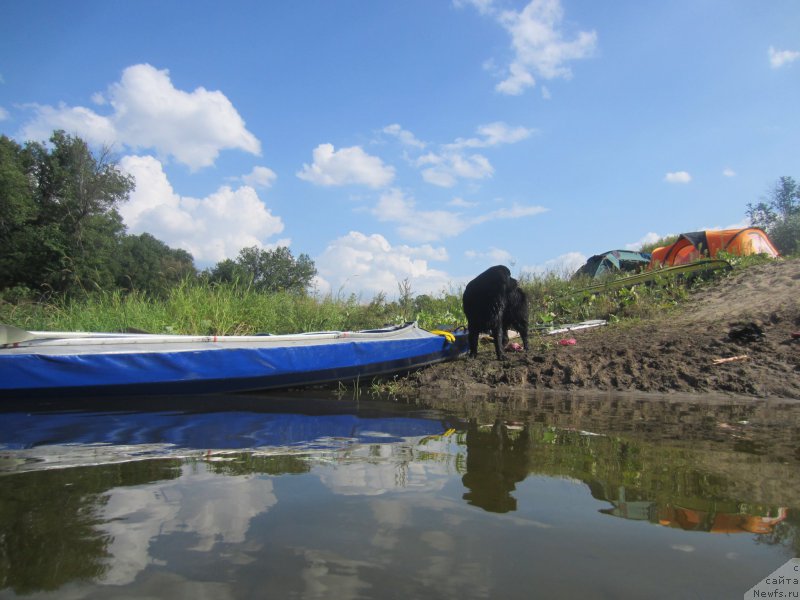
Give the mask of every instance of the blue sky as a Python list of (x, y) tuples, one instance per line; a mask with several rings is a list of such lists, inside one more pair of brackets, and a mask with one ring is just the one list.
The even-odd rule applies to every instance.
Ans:
[(4, 3), (0, 25), (0, 132), (18, 140), (46, 140), (54, 129), (65, 129), (98, 146), (111, 145), (121, 168), (135, 177), (138, 187), (121, 210), (130, 233), (149, 232), (170, 245), (191, 251), (199, 268), (236, 256), (242, 247), (288, 245), (294, 254), (308, 253), (319, 269), (317, 292), (397, 295), (398, 283), (408, 279), (414, 294), (453, 290), (492, 264), (508, 264), (514, 273), (571, 272), (593, 254), (681, 232), (746, 224), (746, 204), (763, 198), (780, 176), (800, 176), (800, 4), (794, 0), (678, 0), (667, 2), (572, 0), (479, 0), (327, 1), (65, 2), (30, 0)]

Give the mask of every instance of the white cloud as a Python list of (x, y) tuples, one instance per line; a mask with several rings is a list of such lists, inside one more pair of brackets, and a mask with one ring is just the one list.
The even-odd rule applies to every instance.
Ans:
[(532, 0), (521, 12), (511, 11), (504, 11), (497, 15), (498, 22), (511, 34), (514, 57), (508, 68), (507, 77), (495, 87), (499, 92), (511, 95), (521, 95), (526, 88), (535, 86), (535, 74), (545, 79), (569, 78), (573, 75), (568, 65), (569, 61), (590, 57), (594, 52), (597, 40), (596, 32), (579, 31), (574, 39), (566, 40), (560, 27), (563, 17), (563, 11), (559, 0)]
[(9, 120), (10, 116), (9, 112), (4, 108), (0, 106), (0, 121)]
[[(184, 249), (191, 253), (198, 263), (209, 265), (236, 256), (241, 248), (252, 246), (265, 247), (264, 240), (283, 231), (284, 225), (281, 219), (271, 214), (252, 187), (244, 186), (234, 189), (225, 185), (202, 200), (175, 194), (159, 161), (151, 156), (124, 156), (120, 162), (120, 168), (135, 178), (136, 186), (129, 199), (119, 210), (131, 233), (148, 232), (170, 246)], [(289, 245), (284, 239), (274, 244)]]
[(505, 250), (494, 247), (490, 247), (488, 250), (481, 252), (473, 250), (469, 250), (464, 253), (466, 257), (472, 260), (488, 261), (494, 264), (504, 264), (508, 265), (515, 262), (511, 253)]
[(382, 128), (384, 133), (394, 136), (405, 145), (417, 148), (423, 148), (427, 145), (415, 137), (413, 133), (403, 129), (399, 124), (393, 124)]
[(547, 212), (547, 208), (540, 206), (528, 206), (520, 205), (515, 203), (509, 208), (502, 208), (477, 217), (473, 218), (471, 224), (478, 224), (494, 220), (505, 219), (513, 219), (534, 216), (542, 213)]
[(394, 189), (382, 194), (372, 213), (382, 222), (393, 222), (397, 224), (397, 232), (406, 239), (419, 242), (426, 242), (459, 235), (471, 225), (459, 213), (441, 210), (435, 211), (420, 211), (415, 208), (415, 202), (413, 198), (407, 198), (400, 190)]
[(83, 107), (69, 107), (62, 103), (56, 107), (34, 104), (26, 105), (26, 108), (31, 108), (37, 112), (35, 118), (23, 126), (20, 136), (26, 140), (44, 141), (50, 138), (54, 130), (61, 129), (80, 136), (88, 143), (95, 146), (110, 145), (119, 142), (119, 135), (111, 118), (99, 115), (90, 109)]
[(459, 235), (471, 227), (490, 221), (504, 219), (513, 219), (537, 215), (548, 210), (540, 206), (524, 206), (515, 204), (508, 208), (503, 208), (484, 214), (466, 218), (462, 213), (443, 210), (426, 211), (417, 209), (415, 200), (405, 195), (399, 189), (392, 189), (382, 195), (372, 212), (381, 222), (393, 222), (397, 224), (397, 231), (403, 238), (418, 242), (429, 242)]
[(431, 267), (429, 262), (449, 260), (445, 249), (425, 245), (414, 247), (402, 245), (392, 246), (385, 237), (379, 234), (367, 235), (353, 230), (346, 235), (333, 240), (315, 261), (319, 272), (333, 294), (364, 294), (367, 300), (379, 293), (385, 293), (390, 297), (398, 295), (398, 283), (408, 280), (414, 294), (435, 294), (441, 292), (450, 280), (445, 272)]
[(789, 64), (800, 58), (800, 51), (782, 50), (777, 50), (771, 45), (768, 50), (768, 54), (771, 68), (777, 69)]
[(733, 169), (729, 168), (725, 168), (722, 174), (726, 177), (735, 177), (736, 173)]
[(509, 76), (501, 82), (495, 86), (496, 90), (504, 94), (511, 95), (521, 95), (527, 87), (534, 87), (536, 82), (534, 77), (521, 65), (517, 63), (512, 63), (509, 67)]
[(302, 170), (296, 173), (299, 178), (321, 186), (338, 186), (351, 184), (364, 185), (374, 188), (379, 188), (388, 185), (394, 178), (395, 172), (393, 167), (384, 165), (380, 158), (369, 155), (359, 146), (345, 148), (335, 151), (332, 144), (327, 143), (318, 145), (313, 152), (313, 165), (304, 164)]
[(456, 149), (463, 148), (490, 147), (499, 145), (516, 143), (529, 137), (536, 131), (520, 126), (516, 127), (512, 127), (503, 122), (496, 122), (479, 126), (477, 130), (480, 137), (464, 139), (459, 138), (454, 142), (445, 146), (447, 148)]
[(461, 8), (466, 5), (471, 5), (475, 7), (481, 14), (490, 14), (493, 10), (493, 0), (452, 0), (455, 7)]
[(715, 227), (699, 228), (702, 229), (709, 229), (707, 230), (716, 229), (720, 229), (724, 230), (731, 229), (740, 229), (749, 227), (752, 225), (747, 218), (744, 218), (738, 222), (729, 224), (725, 226), (719, 227)]
[(478, 206), (477, 202), (468, 201), (460, 197), (456, 197), (447, 203), (450, 206), (461, 208), (472, 208)]
[(691, 176), (688, 172), (684, 171), (679, 171), (675, 172), (669, 172), (665, 175), (664, 180), (669, 183), (687, 184), (692, 180)]
[(415, 164), (419, 167), (424, 167), (421, 172), (423, 179), (427, 182), (440, 187), (454, 187), (460, 178), (467, 179), (482, 179), (493, 176), (494, 169), (487, 158), (480, 154), (465, 155), (459, 152), (446, 151), (440, 154), (430, 153), (418, 158)]
[(654, 232), (648, 232), (639, 240), (635, 242), (629, 243), (625, 245), (625, 249), (635, 251), (639, 251), (643, 245), (653, 243), (667, 236), (661, 235)]
[(242, 176), (242, 181), (247, 185), (254, 187), (269, 188), (277, 177), (274, 171), (264, 166), (255, 166), (249, 174)]
[(23, 127), (20, 136), (26, 139), (41, 140), (48, 139), (54, 129), (62, 129), (80, 136), (93, 144), (119, 144), (135, 151), (152, 150), (163, 160), (171, 157), (194, 170), (213, 165), (220, 152), (225, 149), (238, 149), (256, 155), (260, 154), (260, 142), (246, 128), (243, 120), (226, 96), (221, 91), (209, 91), (201, 87), (189, 92), (176, 89), (171, 82), (168, 70), (159, 70), (148, 64), (138, 64), (125, 69), (119, 82), (110, 85), (106, 97), (94, 93), (92, 100), (97, 104), (111, 106), (111, 114), (104, 116), (84, 107), (30, 105), (37, 111), (35, 117)]
[(553, 259), (548, 260), (541, 264), (529, 266), (522, 266), (521, 272), (528, 275), (543, 276), (552, 273), (565, 278), (570, 276), (587, 261), (587, 257), (579, 252), (570, 252)]
[[(494, 173), (494, 168), (487, 157), (479, 153), (466, 153), (466, 149), (495, 147), (500, 145), (517, 143), (533, 135), (537, 131), (520, 126), (511, 126), (503, 122), (494, 122), (477, 127), (477, 136), (466, 138), (458, 138), (453, 142), (439, 145), (439, 147), (409, 159), (412, 165), (420, 170), (423, 180), (436, 186), (449, 188), (455, 186), (461, 179), (478, 180), (491, 177)], [(419, 140), (414, 134), (404, 129), (397, 124), (384, 127), (383, 132), (397, 137), (404, 145), (406, 149), (422, 149), (433, 145)]]

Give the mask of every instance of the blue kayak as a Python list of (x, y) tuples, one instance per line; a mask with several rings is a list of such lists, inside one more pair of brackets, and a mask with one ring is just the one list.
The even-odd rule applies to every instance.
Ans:
[(118, 396), (123, 395), (165, 395), (225, 393), (327, 384), (358, 379), (369, 379), (413, 370), (455, 358), (466, 353), (466, 332), (430, 332), (410, 323), (405, 325), (365, 331), (330, 331), (289, 335), (211, 336), (54, 332), (27, 332), (8, 326), (0, 327), (0, 399)]

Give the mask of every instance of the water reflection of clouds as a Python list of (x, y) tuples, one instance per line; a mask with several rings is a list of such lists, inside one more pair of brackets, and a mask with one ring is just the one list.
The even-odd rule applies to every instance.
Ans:
[[(187, 598), (193, 600), (231, 600), (237, 597), (235, 586), (227, 582), (194, 581), (181, 575), (164, 571), (145, 573), (137, 582), (136, 592), (126, 593), (115, 592), (113, 598), (149, 599), (166, 598), (172, 599)], [(66, 586), (59, 589), (56, 597), (60, 600), (106, 600), (109, 596), (109, 588), (89, 588), (73, 586)], [(44, 598), (53, 598), (48, 593)], [(37, 594), (32, 598), (40, 598)]]
[[(488, 597), (491, 590), (490, 567), (473, 558), (459, 545), (464, 541), (457, 526), (471, 519), (460, 517), (453, 519), (446, 509), (457, 510), (460, 504), (443, 502), (434, 494), (424, 494), (394, 498), (366, 498), (370, 512), (362, 514), (361, 531), (372, 531), (372, 536), (362, 544), (347, 545), (340, 552), (338, 546), (305, 546), (296, 550), (305, 562), (302, 572), (303, 598), (335, 598), (348, 599), (375, 595), (373, 589), (386, 590), (393, 586), (389, 582), (397, 580), (397, 594), (403, 589), (420, 591), (424, 589), (433, 597), (452, 598), (475, 597)], [(420, 527), (419, 520), (432, 517), (439, 526), (431, 530)]]
[[(102, 582), (109, 585), (131, 584), (150, 565), (159, 564), (152, 554), (153, 543), (160, 537), (175, 534), (189, 534), (192, 541), (185, 550), (210, 552), (217, 543), (242, 544), (245, 540), (253, 518), (268, 510), (278, 502), (271, 479), (248, 476), (219, 476), (201, 462), (185, 464), (178, 479), (143, 486), (120, 487), (110, 490), (98, 515), (103, 523), (100, 527), (109, 539), (109, 568)], [(416, 442), (362, 445), (357, 444), (335, 454), (333, 461), (311, 456), (312, 472), (334, 495), (376, 496), (390, 492), (439, 492), (456, 471), (450, 449), (459, 450), (455, 444), (429, 444), (422, 459)], [(304, 554), (309, 562), (302, 574), (310, 597), (321, 597), (332, 590), (340, 599), (361, 595), (366, 584), (358, 581), (357, 568), (366, 566), (329, 555), (316, 549), (305, 549)], [(398, 543), (396, 532), (411, 522), (411, 505), (398, 501), (388, 500), (371, 503), (372, 515), (377, 526), (372, 541), (373, 546), (389, 551)], [(423, 542), (433, 546), (451, 546), (453, 542), (437, 532)], [(431, 506), (435, 510), (443, 510), (445, 506)], [(435, 494), (429, 500), (435, 505)]]
[[(417, 444), (379, 444), (350, 448), (330, 463), (318, 464), (311, 471), (335, 495), (374, 497), (366, 501), (370, 512), (364, 515), (362, 527), (372, 533), (362, 554), (349, 547), (348, 559), (334, 551), (317, 548), (304, 548), (300, 551), (307, 562), (303, 570), (304, 598), (354, 598), (368, 595), (375, 577), (382, 578), (398, 569), (397, 553), (404, 554), (409, 544), (420, 548), (426, 557), (423, 567), (414, 570), (415, 584), (433, 590), (489, 591), (486, 581), (486, 568), (476, 562), (465, 561), (458, 550), (456, 537), (452, 533), (466, 518), (458, 513), (461, 503), (440, 494), (443, 488), (458, 475), (457, 458), (465, 449), (454, 440), (428, 438)], [(422, 513), (437, 514), (441, 528), (420, 531), (417, 521)], [(390, 492), (403, 496), (384, 496)], [(422, 492), (409, 496), (404, 492)], [(359, 555), (362, 560), (353, 560), (354, 555)]]
[(188, 550), (209, 551), (218, 542), (236, 544), (244, 542), (252, 518), (278, 503), (271, 480), (249, 477), (220, 477), (208, 471), (204, 464), (199, 464), (191, 468), (185, 467), (180, 477), (174, 480), (143, 487), (123, 487), (112, 490), (99, 514), (104, 522), (102, 528), (112, 540), (107, 550), (112, 559), (103, 583), (121, 585), (131, 583), (139, 573), (155, 561), (150, 554), (151, 544), (160, 536), (176, 533), (190, 533), (196, 542)]
[[(394, 564), (396, 553), (407, 556), (409, 546), (419, 549), (415, 554), (425, 557), (423, 562), (412, 570), (415, 584), (429, 590), (436, 590), (439, 597), (489, 597), (488, 567), (468, 558), (459, 546), (459, 526), (469, 519), (457, 514), (460, 504), (442, 501), (441, 497), (425, 494), (411, 499), (404, 497), (398, 500), (374, 499), (370, 501), (370, 509), (375, 521), (376, 531), (370, 543), (375, 550), (372, 557), (388, 570), (399, 567)], [(424, 530), (415, 525), (415, 520), (425, 513), (439, 515), (437, 528)]]
[(443, 445), (436, 448), (426, 446), (423, 456), (420, 451), (421, 446), (414, 446), (410, 444), (373, 444), (371, 445), (356, 445), (337, 455), (332, 464), (318, 465), (312, 470), (326, 486), (334, 493), (342, 495), (382, 495), (389, 491), (439, 491), (455, 472), (455, 456), (447, 451), (448, 445)]
[(369, 503), (370, 510), (375, 523), (374, 533), (369, 541), (372, 546), (381, 551), (391, 551), (399, 544), (397, 530), (411, 523), (411, 507), (408, 503), (397, 500), (377, 499)]
[(417, 583), (426, 589), (435, 590), (438, 597), (457, 598), (471, 597), (478, 598), (491, 598), (490, 574), (491, 568), (487, 565), (475, 560), (468, 560), (463, 554), (439, 553), (432, 552), (426, 559), (426, 564), (416, 574)]
[(303, 549), (299, 551), (305, 559), (305, 565), (302, 570), (301, 576), (304, 590), (300, 597), (311, 599), (320, 598), (335, 598), (339, 600), (347, 600), (364, 597), (371, 585), (363, 580), (360, 574), (363, 570), (373, 566), (369, 562), (350, 559), (342, 556), (335, 552), (312, 549)]
[[(526, 448), (513, 437), (499, 445), (495, 435), (470, 437), (470, 461), (465, 436), (411, 437), (384, 442), (371, 432), (372, 444), (337, 437), (336, 443), (305, 444), (302, 448), (260, 448), (246, 452), (216, 452), (170, 461), (168, 468), (157, 470), (131, 465), (126, 478), (109, 468), (119, 486), (103, 493), (94, 510), (103, 522), (100, 533), (105, 537), (108, 569), (100, 587), (82, 595), (70, 595), (75, 587), (65, 586), (58, 597), (91, 599), (102, 597), (115, 584), (114, 595), (129, 593), (130, 597), (190, 597), (197, 600), (252, 596), (267, 581), (270, 596), (313, 598), (354, 598), (374, 596), (465, 598), (470, 597), (524, 597), (522, 591), (551, 596), (558, 590), (619, 597), (628, 588), (657, 598), (664, 564), (674, 571), (690, 571), (697, 563), (719, 569), (720, 562), (734, 563), (727, 577), (765, 552), (748, 551), (748, 541), (709, 536), (688, 538), (684, 531), (659, 527), (648, 531), (638, 522), (610, 518), (598, 509), (622, 498), (629, 511), (635, 499), (647, 494), (621, 496), (615, 461), (620, 449), (605, 438), (544, 430), (540, 441)], [(514, 510), (501, 513), (465, 501), (463, 475), (470, 466), (474, 475), (504, 473), (509, 477), (498, 490), (518, 503)], [(653, 460), (636, 467), (646, 474), (652, 473), (651, 461), (660, 469), (664, 448), (653, 448)], [(582, 576), (573, 581), (564, 565), (580, 570)], [(669, 591), (683, 592), (688, 584), (673, 584)], [(650, 457), (643, 444), (634, 456)], [(523, 590), (518, 582), (536, 582)]]

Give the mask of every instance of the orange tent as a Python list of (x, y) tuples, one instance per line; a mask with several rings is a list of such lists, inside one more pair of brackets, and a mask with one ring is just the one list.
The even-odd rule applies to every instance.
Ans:
[(744, 513), (717, 513), (691, 509), (668, 504), (663, 507), (659, 507), (658, 516), (658, 523), (663, 526), (674, 527), (689, 531), (693, 530), (706, 531), (713, 533), (750, 533), (763, 534), (770, 533), (778, 523), (786, 519), (788, 513), (786, 508), (768, 509), (770, 516), (753, 515)]
[(656, 248), (652, 253), (650, 267), (669, 266), (686, 264), (701, 258), (714, 258), (720, 250), (737, 255), (766, 254), (772, 257), (778, 257), (779, 253), (764, 231), (758, 228), (751, 227), (741, 229), (717, 230), (711, 230), (681, 234), (676, 242), (668, 246)]

